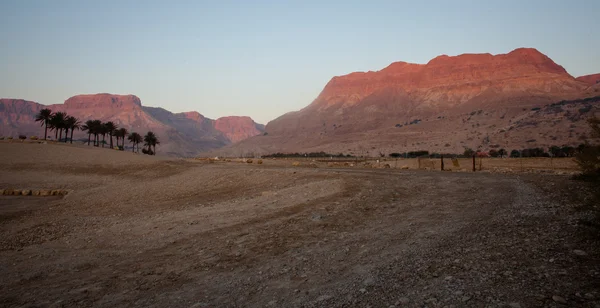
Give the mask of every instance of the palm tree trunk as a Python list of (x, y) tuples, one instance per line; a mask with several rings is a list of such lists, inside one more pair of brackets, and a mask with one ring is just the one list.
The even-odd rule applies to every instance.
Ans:
[(135, 143), (132, 142), (132, 152), (134, 152), (135, 148)]
[(57, 140), (59, 143), (61, 138), (62, 140), (62, 128), (58, 131), (60, 131), (59, 134), (58, 140)]
[(68, 127), (65, 131), (65, 141), (63, 142), (67, 143), (68, 139), (68, 134), (69, 130)]
[(154, 148), (153, 155), (156, 155), (156, 145), (154, 145), (153, 148)]
[(104, 149), (105, 141), (105, 134), (102, 134), (102, 146)]
[(88, 147), (90, 145), (91, 139), (91, 133), (88, 133)]
[(55, 140), (58, 139), (58, 129), (55, 129)]
[(113, 138), (112, 131), (109, 131), (110, 137), (110, 148), (113, 149)]
[(47, 135), (48, 125), (46, 121), (45, 124), (45, 133), (44, 140), (47, 140)]
[(71, 130), (70, 142), (72, 145), (73, 141), (73, 135), (74, 129)]

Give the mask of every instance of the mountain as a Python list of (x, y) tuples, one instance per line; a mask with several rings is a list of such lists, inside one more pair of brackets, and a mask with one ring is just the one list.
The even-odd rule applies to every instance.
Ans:
[(588, 75), (577, 77), (576, 79), (580, 81), (584, 82), (590, 85), (595, 85), (600, 83), (600, 74), (590, 74), (592, 75)]
[[(34, 118), (41, 108), (49, 108), (54, 111), (64, 111), (84, 122), (89, 119), (99, 119), (103, 121), (113, 121), (120, 127), (126, 128), (131, 132), (136, 131), (143, 135), (148, 131), (154, 131), (158, 136), (161, 142), (157, 152), (163, 154), (174, 156), (194, 156), (199, 153), (219, 148), (255, 135), (263, 134), (264, 126), (255, 123), (250, 117), (226, 117), (215, 120), (207, 118), (196, 112), (173, 113), (162, 108), (148, 107), (142, 105), (140, 99), (134, 95), (118, 95), (102, 93), (103, 94), (78, 95), (67, 99), (64, 104), (44, 105), (34, 102), (17, 99), (0, 99), (0, 135), (5, 136), (21, 134), (43, 136), (43, 130)], [(87, 136), (82, 132), (75, 132), (75, 138), (82, 138)]]
[[(424, 64), (396, 62), (379, 71), (359, 72), (333, 77), (314, 101), (301, 110), (285, 114), (267, 124), (265, 136), (256, 136), (216, 152), (227, 154), (248, 151), (261, 153), (322, 151), (360, 154), (378, 152), (386, 153), (425, 149), (438, 152), (461, 152), (466, 147), (483, 149), (498, 146), (516, 148), (580, 142), (576, 137), (587, 130), (584, 118), (599, 110), (596, 100), (580, 101), (575, 99), (598, 96), (598, 88), (569, 75), (565, 69), (537, 50), (530, 48), (520, 48), (505, 54), (465, 54), (457, 56), (439, 56)], [(543, 113), (543, 107), (565, 100), (573, 103), (563, 107), (563, 113)], [(580, 109), (586, 112), (580, 117), (572, 116)], [(523, 126), (515, 123), (530, 123)]]

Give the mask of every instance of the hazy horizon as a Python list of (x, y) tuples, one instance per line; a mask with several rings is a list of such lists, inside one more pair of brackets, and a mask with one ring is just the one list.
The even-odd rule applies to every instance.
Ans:
[(406, 1), (376, 1), (368, 3), (357, 1), (291, 1), (284, 4), (276, 1), (221, 1), (217, 3), (205, 1), (179, 1), (176, 5), (160, 2), (115, 1), (85, 2), (60, 0), (51, 2), (39, 1), (3, 1), (0, 6), (5, 15), (0, 21), (0, 38), (3, 45), (0, 60), (0, 97), (31, 100), (47, 105), (61, 103), (73, 95), (98, 93), (131, 94), (139, 96), (144, 106), (161, 107), (173, 112), (196, 111), (210, 118), (235, 115), (248, 116), (263, 124), (285, 113), (300, 109), (311, 103), (331, 78), (357, 71), (379, 70), (396, 61), (424, 63), (441, 54), (485, 53), (500, 54), (522, 47), (537, 48), (575, 77), (600, 72), (600, 43), (595, 34), (600, 25), (594, 13), (600, 11), (600, 2), (588, 0), (572, 1), (505, 1), (501, 3), (482, 3), (475, 1), (413, 3)]

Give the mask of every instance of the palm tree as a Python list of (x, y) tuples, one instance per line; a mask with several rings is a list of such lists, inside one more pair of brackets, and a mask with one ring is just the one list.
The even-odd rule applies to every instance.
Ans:
[(138, 154), (139, 152), (139, 143), (143, 142), (142, 141), (142, 136), (139, 134), (135, 132), (129, 134), (128, 139), (133, 145), (132, 150), (133, 153), (135, 150), (136, 144), (138, 147)]
[(148, 146), (148, 150), (152, 150), (152, 146), (154, 149), (152, 152), (152, 155), (156, 155), (156, 145), (160, 143), (156, 135), (151, 131), (149, 131), (144, 137), (145, 146)]
[(90, 145), (91, 137), (91, 136), (93, 133), (93, 124), (94, 126), (93, 120), (87, 120), (83, 126), (81, 126), (81, 130), (83, 131), (87, 131), (88, 135), (88, 146)]
[(45, 130), (44, 139), (45, 141), (47, 138), (48, 125), (49, 125), (53, 115), (51, 110), (47, 108), (43, 108), (45, 109), (41, 109), (35, 120), (37, 122), (41, 122), (41, 126), (45, 126)]
[(128, 130), (124, 128), (120, 128), (115, 131), (115, 134), (117, 138), (117, 146), (119, 146), (118, 139), (119, 141), (119, 137), (122, 141), (122, 143), (121, 145), (124, 149), (124, 142), (125, 138), (128, 134)]
[(95, 138), (94, 142), (94, 146), (99, 146), (100, 141), (98, 137), (99, 134), (101, 134), (102, 126), (102, 122), (99, 120), (93, 120), (92, 123), (92, 133), (94, 134)]
[(107, 122), (104, 125), (110, 138), (110, 147), (112, 150), (113, 146), (113, 136), (114, 132), (117, 128), (117, 126), (111, 121)]
[(51, 128), (55, 130), (55, 137), (59, 142), (61, 138), (62, 140), (62, 131), (64, 128), (65, 120), (67, 116), (68, 115), (64, 112), (56, 112), (52, 117), (50, 120), (50, 124)]
[(108, 130), (105, 124), (106, 123), (101, 123), (98, 128), (98, 132), (101, 136), (102, 134), (102, 146), (104, 149), (105, 141), (105, 136), (108, 132)]
[[(65, 119), (66, 128), (65, 139), (67, 139), (67, 135), (69, 130), (71, 131), (70, 140), (71, 145), (73, 142), (73, 136), (74, 130), (82, 128), (81, 123), (78, 119), (72, 116), (68, 116), (66, 120)], [(89, 145), (89, 140), (88, 143)]]

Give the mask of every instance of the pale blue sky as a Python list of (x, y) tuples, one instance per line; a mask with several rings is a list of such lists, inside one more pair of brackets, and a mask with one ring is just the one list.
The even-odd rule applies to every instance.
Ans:
[(355, 71), (378, 70), (395, 61), (423, 63), (440, 54), (456, 55), (463, 53), (505, 53), (519, 47), (534, 47), (549, 56), (575, 76), (600, 72), (600, 0), (412, 1), (352, 1), (288, 1), (282, 0), (262, 1), (162, 1), (0, 0), (0, 97), (22, 98), (46, 104), (60, 103), (75, 94), (103, 92), (138, 95), (144, 105), (162, 107), (175, 112), (195, 110), (211, 118), (229, 115), (249, 115), (259, 122), (265, 123), (284, 113), (302, 108), (312, 101), (331, 77)]

